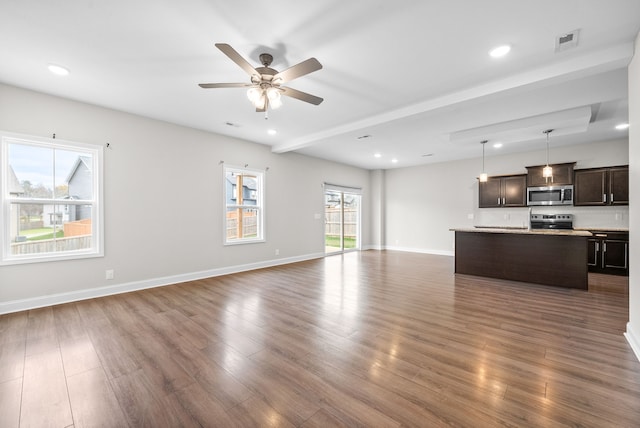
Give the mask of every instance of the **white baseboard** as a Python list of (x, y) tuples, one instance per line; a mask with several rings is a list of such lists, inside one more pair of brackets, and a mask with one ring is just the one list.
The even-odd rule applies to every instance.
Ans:
[(447, 251), (427, 249), (415, 248), (405, 247), (389, 246), (385, 246), (384, 249), (389, 250), (395, 251), (412, 252), (417, 253), (428, 254), (448, 256), (454, 256), (454, 251)]
[(55, 294), (5, 302), (0, 302), (0, 314), (5, 314), (60, 304), (140, 290), (207, 278), (281, 265), (325, 257), (325, 253), (317, 253), (300, 256), (266, 261), (182, 274), (126, 283), (105, 287), (86, 289), (70, 292)]
[(630, 322), (626, 326), (626, 331), (624, 335), (630, 345), (636, 356), (636, 357), (640, 362), (640, 337), (637, 331), (634, 330)]

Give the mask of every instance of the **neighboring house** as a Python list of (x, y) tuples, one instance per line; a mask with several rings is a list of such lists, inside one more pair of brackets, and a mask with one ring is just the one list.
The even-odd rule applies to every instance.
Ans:
[[(67, 178), (68, 188), (68, 194), (70, 199), (93, 199), (92, 190), (93, 183), (92, 172), (92, 161), (90, 157), (84, 156), (79, 156), (72, 168)], [(90, 207), (79, 205), (67, 205), (65, 208), (65, 213), (68, 213), (67, 221), (74, 221), (91, 218)]]
[[(10, 219), (16, 219), (16, 222), (12, 221), (10, 225), (10, 237), (15, 241), (19, 234), (20, 229), (20, 225), (19, 206), (16, 204), (12, 204), (10, 210)], [(19, 196), (25, 194), (24, 188), (19, 182), (17, 177), (12, 167), (9, 164), (9, 194), (12, 196)]]
[[(243, 189), (242, 193), (243, 199), (243, 205), (256, 205), (256, 199), (257, 195), (256, 182), (255, 180), (251, 180), (245, 179), (243, 182)], [(227, 205), (231, 205), (236, 204), (237, 198), (237, 186), (235, 182), (231, 180), (227, 176), (226, 185)]]
[(61, 211), (55, 212), (56, 206), (52, 205), (42, 205), (42, 221), (43, 227), (47, 228), (52, 227), (55, 225), (60, 226), (69, 219), (68, 212), (68, 206), (65, 206), (64, 213), (60, 212)]

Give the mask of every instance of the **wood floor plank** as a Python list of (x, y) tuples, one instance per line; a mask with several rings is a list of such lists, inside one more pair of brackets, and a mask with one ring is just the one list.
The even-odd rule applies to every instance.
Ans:
[(211, 426), (232, 427), (236, 421), (227, 413), (222, 405), (208, 394), (200, 385), (196, 383), (188, 386), (174, 393), (178, 401), (189, 415), (203, 427)]
[[(270, 428), (292, 428), (296, 426), (294, 425), (272, 407), (260, 396), (254, 396), (236, 406), (227, 410), (228, 414), (234, 420), (234, 424), (241, 427)], [(324, 425), (327, 427), (330, 425)]]
[(26, 340), (28, 320), (28, 311), (23, 311), (23, 312), (7, 314), (0, 316), (0, 345), (17, 341), (22, 342)]
[(106, 376), (102, 368), (96, 368), (91, 370), (81, 372), (77, 374), (67, 377), (68, 390), (75, 428), (96, 426), (117, 428), (122, 427), (126, 427), (128, 424)]
[(140, 368), (139, 360), (136, 356), (138, 352), (130, 337), (119, 333), (116, 329), (104, 327), (101, 327), (96, 330), (90, 330), (89, 335), (103, 367), (109, 378), (115, 378), (136, 370)]
[(26, 349), (25, 346), (26, 342), (25, 338), (21, 341), (14, 341), (3, 344), (0, 348), (0, 383), (18, 378), (22, 378), (23, 374)]
[(52, 306), (29, 311), (27, 329), (26, 355), (28, 356), (43, 352), (54, 350), (58, 350), (59, 346)]
[(202, 427), (197, 421), (191, 417), (173, 394), (166, 394), (164, 390), (160, 390), (147, 376), (144, 370), (140, 369), (110, 380), (115, 395), (127, 419), (129, 426), (134, 427)]
[(62, 360), (59, 349), (55, 349), (25, 357), (25, 371), (23, 383), (20, 420), (21, 426), (28, 427), (32, 426), (37, 427), (66, 427), (73, 424)]
[(248, 358), (244, 358), (243, 364), (234, 366), (239, 370), (231, 373), (257, 395), (262, 396), (268, 405), (272, 407), (280, 414), (295, 425), (301, 424), (321, 408), (321, 398), (313, 392), (300, 387), (298, 383), (274, 370), (264, 370), (260, 365)]
[(22, 384), (22, 377), (11, 379), (0, 383), (0, 427), (7, 428), (15, 428), (19, 427), (20, 417), (20, 411)]
[(60, 341), (71, 339), (81, 336), (86, 336), (86, 331), (75, 303), (69, 303), (67, 304), (59, 305), (52, 307), (57, 336)]
[(77, 336), (64, 340), (60, 342), (60, 347), (66, 376), (70, 376), (97, 368), (102, 368), (101, 362), (90, 338), (86, 333), (84, 336)]
[(640, 419), (640, 364), (623, 336), (628, 318), (628, 278), (590, 274), (589, 290), (572, 290), (454, 274), (452, 257), (387, 251), (366, 251), (188, 282), (169, 286), (0, 316), (0, 426), (71, 426), (100, 425), (107, 413), (121, 414), (110, 421), (120, 426), (152, 427), (167, 426), (393, 426), (500, 426), (523, 427), (556, 426), (635, 427)]

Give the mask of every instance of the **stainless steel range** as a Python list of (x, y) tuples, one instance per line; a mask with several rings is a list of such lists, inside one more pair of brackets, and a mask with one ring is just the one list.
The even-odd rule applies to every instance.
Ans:
[(573, 229), (573, 214), (530, 214), (530, 221), (531, 229)]

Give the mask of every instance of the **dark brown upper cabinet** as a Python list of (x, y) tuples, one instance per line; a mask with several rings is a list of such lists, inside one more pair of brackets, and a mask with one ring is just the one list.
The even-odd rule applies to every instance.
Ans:
[(543, 176), (543, 169), (545, 165), (526, 167), (527, 171), (527, 186), (532, 187), (536, 187), (558, 185), (571, 185), (575, 183), (573, 182), (574, 176), (574, 170), (575, 162), (570, 163), (554, 164), (550, 165), (553, 169), (553, 176), (548, 179)]
[(486, 182), (479, 182), (479, 208), (519, 207), (526, 207), (526, 198), (527, 174), (493, 177), (489, 177)]
[(629, 205), (628, 193), (629, 183), (628, 166), (617, 166), (619, 167), (596, 168), (576, 170), (574, 180), (575, 180), (574, 191), (574, 205), (579, 206)]

